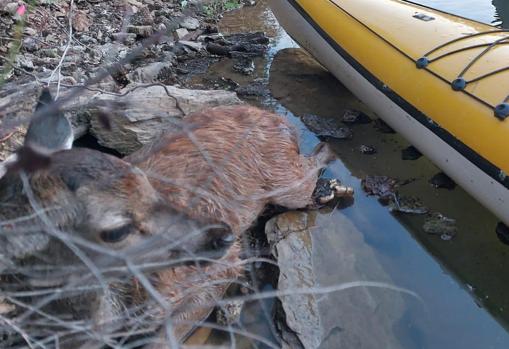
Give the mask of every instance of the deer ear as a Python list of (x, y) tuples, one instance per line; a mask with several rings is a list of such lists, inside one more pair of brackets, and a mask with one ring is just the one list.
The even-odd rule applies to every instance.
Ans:
[(50, 92), (49, 88), (45, 87), (42, 91), (40, 96), (39, 97), (35, 110), (38, 110), (43, 107), (52, 103), (54, 100)]

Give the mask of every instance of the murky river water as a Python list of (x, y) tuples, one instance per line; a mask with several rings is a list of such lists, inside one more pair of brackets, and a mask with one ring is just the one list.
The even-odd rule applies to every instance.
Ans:
[[(355, 204), (345, 209), (319, 213), (316, 218), (316, 228), (312, 231), (315, 271), (319, 284), (324, 286), (359, 280), (386, 282), (415, 291), (422, 298), (422, 302), (390, 291), (364, 292), (357, 290), (328, 295), (319, 299), (321, 317), (325, 332), (322, 348), (509, 348), (509, 247), (500, 243), (493, 230), (498, 220), (460, 188), (449, 190), (433, 189), (427, 180), (440, 171), (424, 157), (414, 161), (402, 161), (400, 152), (410, 144), (396, 134), (382, 134), (370, 124), (353, 126), (354, 136), (352, 140), (331, 142), (340, 159), (327, 170), (327, 176), (340, 178), (356, 190)], [(283, 49), (298, 47), (278, 25), (265, 4), (261, 2), (256, 7), (228, 13), (221, 24), (221, 31), (238, 32), (263, 30), (273, 37), (273, 44), (265, 60), (257, 62), (257, 75), (264, 81), (270, 80), (271, 94), (261, 99), (262, 104), (286, 116), (301, 130), (301, 147), (308, 153), (319, 140), (298, 118), (307, 114), (338, 118), (347, 109), (360, 109), (372, 116), (370, 111), (322, 68), (299, 50), (277, 53)], [(418, 197), (428, 209), (457, 220), (458, 235), (448, 242), (423, 232), (424, 217), (394, 214), (372, 197), (366, 196), (361, 189), (361, 179), (367, 175), (385, 175), (403, 179), (416, 179), (399, 190), (404, 195)], [(488, 23), (509, 25), (509, 0), (420, 0), (418, 2)], [(248, 305), (243, 318), (246, 329), (270, 337), (270, 328), (258, 304)], [(244, 77), (232, 73), (229, 64), (223, 62), (212, 67), (211, 72), (221, 76), (229, 76), (242, 84)], [(360, 144), (373, 146), (378, 150), (376, 155), (363, 155), (358, 151)], [(252, 343), (239, 337), (236, 344), (237, 348), (250, 348)]]

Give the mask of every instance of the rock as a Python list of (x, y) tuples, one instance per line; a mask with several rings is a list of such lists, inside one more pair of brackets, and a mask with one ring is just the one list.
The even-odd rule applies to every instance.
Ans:
[(176, 29), (174, 33), (175, 39), (177, 41), (179, 41), (185, 38), (189, 33), (187, 29), (183, 28), (178, 28), (180, 29)]
[(121, 43), (124, 43), (128, 45), (131, 45), (135, 43), (137, 35), (136, 33), (125, 33), (121, 32), (119, 33), (114, 33), (111, 35), (113, 40), (117, 41)]
[(402, 152), (401, 156), (402, 160), (416, 160), (422, 157), (422, 153), (420, 153), (418, 149), (413, 146), (410, 146), (402, 150)]
[(144, 25), (140, 26), (131, 25), (127, 27), (127, 31), (130, 33), (134, 33), (135, 34), (139, 37), (141, 38), (145, 38), (149, 37), (153, 34), (153, 30), (152, 26), (150, 26)]
[(499, 222), (496, 227), (496, 233), (499, 240), (506, 245), (509, 245), (509, 228), (504, 224), (500, 222)]
[(240, 58), (242, 59), (237, 59), (233, 66), (233, 70), (247, 76), (251, 75), (254, 72), (255, 68), (255, 64), (253, 59), (251, 58)]
[(162, 20), (162, 24), (164, 24), (168, 33), (172, 33), (179, 29), (179, 25), (177, 20), (175, 19), (163, 18)]
[(429, 210), (423, 206), (422, 202), (418, 198), (412, 197), (400, 197), (396, 192), (393, 196), (393, 199), (390, 203), (390, 210), (393, 212), (397, 212), (407, 214), (413, 214), (420, 215), (427, 214)]
[(353, 132), (350, 128), (346, 127), (341, 127), (337, 119), (333, 118), (322, 117), (312, 114), (307, 114), (301, 118), (304, 124), (313, 132), (318, 136), (327, 137), (331, 137), (337, 139), (351, 139), (353, 136)]
[(40, 50), (41, 55), (47, 57), (53, 58), (57, 58), (59, 54), (58, 51), (58, 49), (54, 48), (48, 48)]
[(40, 46), (39, 41), (31, 37), (27, 37), (23, 39), (23, 43), (22, 44), (23, 48), (29, 52), (34, 52), (39, 50), (40, 48)]
[(446, 217), (439, 213), (435, 213), (427, 218), (423, 226), (423, 229), (426, 233), (434, 235), (440, 235), (441, 239), (446, 241), (450, 240), (456, 236), (457, 232), (456, 220)]
[(33, 61), (28, 57), (25, 55), (20, 55), (16, 57), (16, 61), (19, 66), (24, 69), (31, 71), (35, 68), (34, 65)]
[[(136, 89), (122, 97), (107, 95), (100, 95), (89, 103), (95, 108), (90, 110), (91, 116), (91, 131), (101, 145), (118, 151), (123, 154), (128, 154), (138, 149), (144, 144), (151, 142), (165, 129), (175, 127), (185, 115), (207, 107), (236, 104), (242, 103), (233, 92), (217, 90), (212, 91), (180, 89), (172, 86), (165, 86), (171, 96), (167, 95), (165, 89), (161, 86), (151, 86), (149, 87)], [(103, 123), (99, 119), (100, 114), (108, 114), (113, 128), (109, 131), (103, 127)], [(130, 85), (123, 92), (136, 87), (136, 85)]]
[(361, 185), (364, 191), (369, 195), (376, 196), (383, 200), (389, 200), (393, 198), (398, 181), (396, 179), (385, 176), (367, 176), (361, 181)]
[(393, 129), (386, 123), (381, 119), (376, 119), (374, 125), (376, 129), (385, 134), (392, 134), (396, 133), (394, 129)]
[(372, 155), (377, 153), (377, 150), (372, 146), (365, 145), (361, 145), (359, 148), (359, 151), (363, 154), (368, 155)]
[(179, 23), (180, 27), (190, 30), (195, 30), (199, 28), (200, 24), (199, 20), (193, 17), (187, 16), (185, 17), (181, 17), (178, 21), (178, 25)]
[(252, 83), (247, 85), (241, 86), (235, 89), (236, 93), (240, 96), (249, 98), (250, 97), (262, 97), (266, 95), (267, 95), (268, 91), (266, 84), (262, 81), (255, 81)]
[(24, 34), (29, 36), (33, 36), (37, 35), (37, 31), (34, 29), (30, 27), (25, 27), (23, 30), (23, 32)]
[(183, 45), (192, 49), (196, 51), (201, 51), (203, 48), (203, 44), (200, 42), (189, 41), (183, 40), (179, 40), (179, 44)]
[(12, 2), (4, 5), (2, 9), (1, 7), (0, 10), (1, 12), (12, 16), (16, 14), (17, 9), (19, 8), (19, 4), (16, 2)]
[(360, 111), (356, 110), (346, 110), (343, 115), (342, 118), (342, 122), (348, 124), (367, 124), (371, 122), (372, 120), (365, 114)]
[[(310, 229), (313, 225), (313, 221), (307, 212), (288, 212), (271, 219), (266, 225), (265, 230), (273, 255), (277, 258), (279, 270), (278, 291), (286, 292), (298, 289), (316, 287), (316, 282), (313, 267), (313, 248)], [(279, 298), (284, 314), (284, 323), (288, 330), (282, 325), (283, 335), (283, 348), (295, 348), (316, 349), (320, 346), (323, 334), (317, 299), (313, 294), (296, 294)], [(289, 338), (297, 336), (297, 340), (290, 341)]]
[(445, 174), (445, 173), (441, 172), (432, 177), (429, 181), (429, 182), (433, 187), (437, 189), (442, 188), (446, 189), (451, 190), (455, 189), (456, 185), (456, 183), (449, 177)]
[(154, 22), (154, 18), (151, 13), (147, 6), (142, 5), (138, 10), (132, 17), (132, 24), (142, 26), (150, 26), (155, 23)]
[(134, 82), (138, 82), (149, 83), (157, 81), (159, 75), (163, 69), (168, 69), (172, 66), (171, 62), (155, 62), (143, 66), (139, 68), (128, 74), (128, 79)]
[(87, 45), (92, 44), (97, 44), (97, 40), (94, 38), (88, 35), (83, 34), (79, 39), (80, 42)]

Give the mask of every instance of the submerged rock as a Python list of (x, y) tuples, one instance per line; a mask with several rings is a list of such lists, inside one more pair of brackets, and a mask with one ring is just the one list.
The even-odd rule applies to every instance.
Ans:
[(396, 193), (395, 193), (390, 203), (390, 207), (391, 211), (396, 212), (407, 214), (413, 214), (420, 215), (427, 214), (429, 210), (425, 207), (419, 199), (414, 197), (401, 197)]
[(440, 235), (441, 239), (446, 241), (450, 240), (456, 236), (457, 232), (456, 220), (451, 218), (446, 217), (439, 213), (434, 213), (427, 218), (423, 226), (423, 229), (426, 233), (434, 235)]
[[(288, 212), (271, 219), (266, 225), (265, 231), (273, 254), (277, 259), (280, 272), (278, 283), (278, 290), (284, 292), (305, 288), (315, 287), (316, 283), (313, 268), (313, 252), (310, 228), (312, 224), (310, 215), (305, 212)], [(317, 301), (315, 296), (311, 294), (296, 294), (279, 298), (284, 316), (284, 323), (279, 326), (282, 331), (283, 348), (297, 348), (314, 349), (319, 348), (323, 334)]]
[(346, 127), (341, 127), (337, 119), (333, 118), (328, 118), (315, 115), (311, 114), (308, 114), (301, 117), (304, 124), (314, 133), (319, 136), (336, 138), (337, 139), (351, 139), (353, 136), (353, 132), (350, 128)]
[(367, 194), (379, 197), (380, 199), (391, 200), (395, 194), (395, 190), (399, 182), (395, 179), (387, 176), (368, 176), (362, 180), (361, 183), (363, 189)]
[(386, 123), (381, 119), (376, 119), (374, 125), (376, 129), (385, 134), (392, 134), (396, 133), (394, 129), (393, 129)]
[(373, 121), (367, 115), (360, 111), (356, 110), (346, 110), (343, 115), (342, 119), (343, 123), (350, 124), (367, 124)]
[(359, 147), (359, 151), (363, 154), (368, 155), (372, 155), (377, 153), (377, 151), (375, 147), (366, 145), (362, 145)]
[(402, 150), (401, 155), (402, 160), (416, 160), (423, 156), (422, 155), (418, 149), (413, 146), (410, 146)]
[(445, 173), (441, 172), (433, 176), (429, 181), (429, 182), (433, 187), (438, 189), (442, 188), (446, 189), (451, 190), (455, 189), (456, 185), (456, 183), (449, 177), (445, 174)]

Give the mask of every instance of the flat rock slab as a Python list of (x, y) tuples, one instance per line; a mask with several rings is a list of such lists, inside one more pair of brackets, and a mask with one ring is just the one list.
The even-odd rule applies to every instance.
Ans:
[[(362, 233), (352, 224), (348, 218), (339, 212), (323, 215), (316, 212), (288, 212), (271, 219), (266, 226), (266, 233), (274, 255), (277, 259), (280, 270), (278, 290), (283, 292), (304, 289), (337, 286), (356, 281), (375, 281), (394, 285), (372, 249), (364, 242)], [(337, 292), (333, 292), (319, 295), (303, 294), (280, 297), (286, 323), (282, 327), (283, 348), (313, 348), (326, 349), (349, 348), (402, 348), (398, 338), (397, 327), (401, 322), (405, 313), (405, 301), (400, 293), (382, 288), (356, 287)], [(293, 338), (288, 332), (293, 331)]]
[[(96, 97), (92, 104), (90, 123), (91, 127), (91, 132), (102, 146), (114, 149), (123, 154), (128, 154), (138, 149), (143, 145), (151, 142), (165, 130), (180, 123), (186, 115), (208, 107), (238, 104), (242, 103), (234, 92), (218, 90), (193, 90), (181, 89), (171, 86), (156, 85), (147, 87), (140, 85), (130, 85), (127, 89), (119, 92), (125, 96), (117, 96), (104, 94)], [(106, 114), (111, 124), (111, 129), (105, 128), (102, 117)]]
[[(278, 290), (285, 292), (305, 288), (312, 288), (316, 286), (312, 258), (312, 245), (310, 231), (311, 216), (304, 212), (289, 212), (271, 219), (266, 225), (266, 233), (274, 255), (278, 260), (280, 272), (278, 283)], [(318, 302), (313, 294), (297, 294), (279, 298), (286, 317), (286, 324), (295, 336), (290, 333), (282, 333), (283, 341), (283, 348), (303, 348), (310, 349), (319, 347), (323, 333), (318, 308)]]

